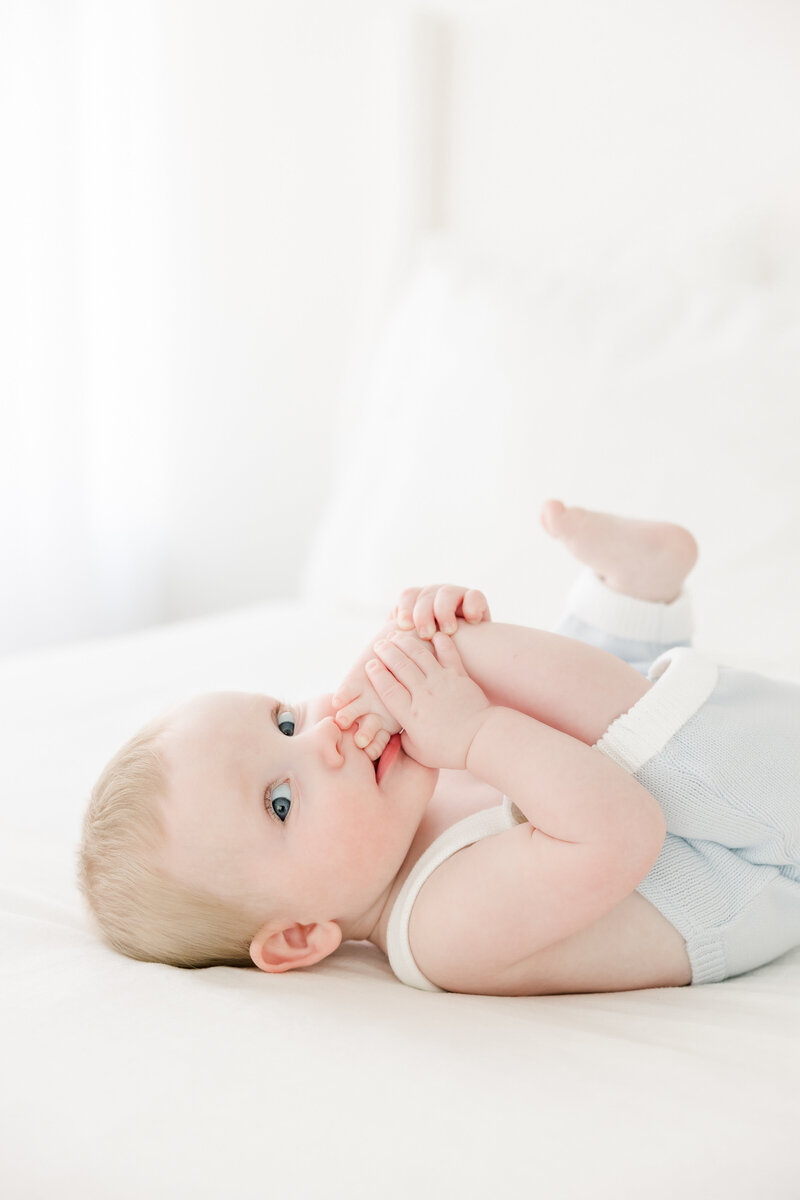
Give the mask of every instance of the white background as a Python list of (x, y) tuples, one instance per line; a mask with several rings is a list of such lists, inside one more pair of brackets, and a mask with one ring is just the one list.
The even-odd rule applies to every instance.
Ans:
[[(716, 286), (784, 271), (795, 255), (800, 163), (797, 120), (800, 20), (796, 6), (776, 0), (705, 0), (701, 3), (409, 4), (355, 0), (232, 0), (52, 3), (4, 0), (0, 4), (0, 111), (4, 184), (0, 192), (0, 487), (0, 654), (298, 595), (313, 535), (326, 511), (358, 399), (351, 385), (427, 234), (443, 231), (492, 259), (567, 273), (601, 261), (652, 277), (656, 291), (679, 255), (717, 262)], [(546, 431), (551, 396), (536, 395), (536, 428)], [(575, 453), (562, 444), (551, 451), (567, 477)], [(677, 483), (662, 515), (684, 518)], [(642, 454), (640, 434), (621, 428), (633, 457)], [(486, 478), (504, 475), (493, 461)], [(767, 514), (785, 504), (777, 493)]]

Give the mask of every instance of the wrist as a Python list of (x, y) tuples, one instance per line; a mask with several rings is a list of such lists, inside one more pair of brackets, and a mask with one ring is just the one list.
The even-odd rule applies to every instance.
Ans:
[(495, 724), (502, 711), (501, 706), (491, 705), (480, 714), (480, 718), (475, 729), (472, 733), (465, 758), (465, 769), (476, 775), (476, 772), (472, 770), (472, 766), (476, 766), (481, 754), (481, 749), (487, 738), (492, 739), (491, 726)]

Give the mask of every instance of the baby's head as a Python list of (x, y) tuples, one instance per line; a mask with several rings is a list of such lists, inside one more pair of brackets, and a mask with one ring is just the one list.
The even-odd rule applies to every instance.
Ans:
[(218, 963), (245, 965), (250, 962), (246, 920), (238, 906), (228, 904), (205, 891), (185, 886), (165, 871), (162, 864), (165, 839), (164, 808), (170, 789), (169, 770), (163, 754), (163, 740), (170, 728), (168, 715), (148, 723), (112, 757), (94, 786), (84, 819), (79, 864), (79, 884), (110, 946), (130, 957), (182, 966), (197, 966)]
[(251, 965), (276, 973), (316, 963), (336, 949), (342, 940), (371, 938), (385, 912), (390, 893), (432, 793), (437, 773), (401, 753), (378, 785), (373, 761), (354, 742), (355, 727), (343, 732), (334, 722), (330, 695), (294, 705), (261, 694), (226, 692), (198, 696), (147, 725), (113, 756), (94, 787), (85, 819), (79, 871), (81, 888), (109, 944), (130, 957), (182, 966)]

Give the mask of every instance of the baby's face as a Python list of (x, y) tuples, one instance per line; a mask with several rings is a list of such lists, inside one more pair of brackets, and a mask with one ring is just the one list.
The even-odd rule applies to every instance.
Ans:
[(366, 938), (365, 925), (379, 910), (405, 858), (439, 775), (400, 752), (377, 785), (375, 763), (354, 743), (355, 728), (342, 733), (334, 721), (330, 695), (323, 695), (294, 707), (262, 694), (225, 692), (199, 696), (176, 709), (161, 740), (170, 786), (162, 809), (167, 833), (163, 862), (170, 875), (188, 886), (241, 902), (254, 912), (305, 924), (328, 920), (340, 922), (344, 937)]

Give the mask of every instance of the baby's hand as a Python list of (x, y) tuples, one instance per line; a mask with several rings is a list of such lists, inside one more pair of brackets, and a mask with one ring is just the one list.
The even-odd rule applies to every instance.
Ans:
[(400, 731), (401, 727), (395, 719), (389, 714), (368, 682), (362, 678), (361, 686), (356, 697), (346, 704), (338, 693), (332, 698), (334, 706), (342, 705), (335, 714), (334, 718), (340, 729), (345, 730), (355, 723), (359, 727), (354, 740), (359, 747), (364, 748), (371, 759), (375, 762), (384, 751), (392, 734)]
[(372, 659), (366, 665), (366, 671), (380, 699), (403, 729), (402, 744), (407, 754), (425, 766), (463, 770), (473, 740), (491, 708), (490, 702), (480, 687), (467, 673), (455, 644), (451, 638), (439, 632), (432, 638), (436, 654), (413, 634), (397, 633), (387, 640), (376, 643), (375, 650), (380, 660)]
[[(372, 642), (367, 650), (348, 673), (331, 698), (336, 711), (334, 719), (341, 729), (345, 730), (357, 723), (358, 729), (355, 738), (356, 744), (362, 747), (373, 761), (377, 760), (383, 752), (392, 733), (399, 732), (401, 727), (382, 704), (365, 673), (365, 663), (373, 655)], [(378, 632), (378, 638), (386, 638), (397, 631), (396, 621), (392, 619)]]
[[(408, 588), (403, 591), (398, 604), (390, 614), (388, 623), (377, 637), (386, 637), (400, 629), (417, 630), (418, 636), (430, 641), (438, 625), (442, 632), (452, 634), (456, 633), (458, 616), (473, 624), (491, 620), (486, 597), (478, 589), (466, 589), (457, 585), (434, 585), (423, 588)], [(358, 661), (339, 686), (331, 699), (336, 710), (335, 719), (342, 731), (357, 723), (358, 729), (355, 740), (374, 762), (382, 754), (392, 733), (398, 732), (402, 728), (382, 704), (364, 671), (364, 664), (373, 653), (371, 644), (369, 652)]]
[(403, 630), (415, 629), (422, 639), (431, 640), (437, 628), (447, 635), (457, 633), (456, 618), (463, 617), (467, 622), (476, 624), (491, 620), (488, 603), (483, 593), (476, 589), (466, 589), (457, 585), (433, 585), (422, 588), (409, 588), (404, 590), (396, 607), (390, 615), (397, 618), (398, 627)]

